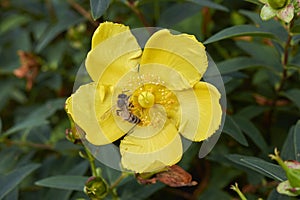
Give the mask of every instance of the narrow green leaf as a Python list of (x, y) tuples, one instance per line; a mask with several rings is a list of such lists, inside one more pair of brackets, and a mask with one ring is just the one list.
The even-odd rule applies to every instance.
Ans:
[(93, 19), (96, 20), (102, 16), (108, 7), (111, 1), (112, 0), (90, 0), (90, 5)]
[(164, 187), (164, 185), (160, 183), (158, 183), (151, 185), (144, 185), (138, 184), (136, 180), (131, 180), (130, 182), (126, 182), (126, 184), (122, 185), (118, 188), (118, 192), (121, 200), (132, 200), (145, 199), (155, 192), (156, 191)]
[(237, 115), (243, 116), (245, 118), (249, 120), (253, 118), (262, 114), (266, 109), (266, 108), (261, 106), (255, 105), (252, 105), (245, 107), (241, 109), (237, 112)]
[(281, 194), (276, 191), (276, 188), (274, 188), (270, 193), (267, 199), (268, 200), (293, 200), (292, 198), (286, 195)]
[(292, 126), (289, 131), (288, 135), (282, 147), (281, 154), (280, 154), (284, 161), (285, 160), (295, 160), (300, 161), (300, 121), (299, 119), (295, 126)]
[(28, 115), (25, 120), (17, 124), (3, 133), (2, 137), (10, 135), (18, 131), (25, 129), (31, 129), (31, 128), (47, 124), (48, 123), (47, 118), (49, 117), (59, 109), (63, 109), (64, 105), (65, 99), (61, 98), (58, 99), (50, 100)]
[(183, 3), (171, 5), (166, 9), (164, 10), (160, 16), (158, 23), (159, 26), (168, 27), (170, 27), (181, 22), (182, 21), (196, 14), (201, 8), (201, 6), (193, 4), (189, 2), (185, 2)]
[(65, 175), (61, 175), (59, 176), (54, 176), (37, 181), (37, 182), (34, 183), (39, 186), (47, 187), (59, 189), (72, 190), (79, 191), (83, 191), (83, 190), (85, 183), (88, 179), (88, 177), (82, 176), (73, 176)]
[(234, 119), (241, 129), (260, 149), (265, 153), (269, 152), (268, 151), (268, 147), (267, 144), (262, 136), (260, 132), (254, 125), (252, 122), (246, 119), (241, 116), (235, 116)]
[(239, 127), (232, 117), (231, 117), (227, 115), (226, 118), (225, 123), (223, 128), (223, 132), (227, 133), (229, 135), (241, 144), (245, 146), (248, 146), (248, 143), (244, 135)]
[(272, 33), (262, 30), (262, 29), (252, 25), (239, 25), (231, 27), (230, 27), (223, 30), (219, 32), (207, 39), (204, 43), (205, 44), (207, 44), (226, 39), (239, 36), (261, 36), (263, 37), (274, 38), (274, 36)]
[(298, 108), (299, 110), (300, 108), (300, 89), (291, 89), (283, 93), (284, 97), (285, 96), (293, 102)]
[(30, 164), (16, 169), (9, 173), (9, 174), (2, 176), (0, 176), (0, 186), (1, 184), (0, 191), (0, 199), (1, 199), (11, 191), (25, 178), (32, 172), (37, 169), (40, 165), (38, 164)]
[(2, 121), (0, 116), (0, 135), (2, 132)]
[(295, 156), (297, 161), (300, 161), (300, 121), (299, 119), (296, 125), (295, 124), (294, 133), (294, 144), (295, 152), (294, 150)]
[(257, 5), (261, 5), (263, 3), (259, 2), (259, 0), (244, 0), (246, 1)]
[(227, 156), (228, 159), (237, 164), (248, 168), (253, 170), (263, 175), (274, 179), (279, 181), (283, 181), (287, 179), (285, 173), (281, 167), (272, 163), (270, 163), (259, 158), (247, 156), (233, 154)]
[(214, 8), (212, 9), (220, 10), (228, 12), (229, 11), (228, 8), (225, 7), (219, 4), (212, 2), (214, 1), (202, 0), (188, 0), (186, 1), (191, 2), (199, 5), (205, 7)]
[[(255, 60), (262, 66), (264, 66), (275, 71), (280, 72), (282, 71), (282, 66), (281, 62), (280, 55), (277, 50), (273, 47), (260, 43), (252, 41), (237, 41), (236, 44), (237, 46), (246, 52)], [(267, 58), (273, 58), (271, 59), (265, 59)]]
[(225, 74), (248, 68), (253, 67), (263, 66), (264, 63), (260, 61), (256, 60), (252, 58), (244, 57), (238, 57), (236, 58), (235, 58), (223, 61), (217, 64), (219, 70), (222, 75)]

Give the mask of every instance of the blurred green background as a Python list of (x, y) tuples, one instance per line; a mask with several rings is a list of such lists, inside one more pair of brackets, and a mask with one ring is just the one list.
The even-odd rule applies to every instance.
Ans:
[[(258, 1), (226, 0), (127, 0), (106, 0), (102, 1), (90, 0), (0, 0), (0, 184), (0, 199), (10, 200), (19, 199), (89, 199), (83, 192), (84, 183), (91, 174), (88, 161), (77, 154), (83, 148), (67, 140), (65, 136), (66, 129), (70, 128), (70, 122), (64, 110), (65, 99), (71, 95), (76, 74), (90, 48), (91, 35), (100, 22), (107, 21), (119, 22), (134, 28), (149, 26), (157, 26), (195, 35), (199, 41), (204, 42), (208, 53), (216, 63), (225, 84), (227, 100), (227, 116), (222, 135), (211, 153), (203, 159), (199, 159), (197, 155), (201, 144), (193, 144), (185, 154), (183, 159), (179, 164), (190, 173), (199, 184), (192, 187), (172, 188), (159, 184), (143, 186), (137, 183), (133, 176), (124, 179), (116, 188), (116, 192), (120, 199), (194, 199), (238, 199), (237, 194), (229, 188), (236, 182), (248, 199), (293, 199), (290, 197), (278, 194), (275, 190), (277, 184), (286, 179), (284, 171), (267, 156), (277, 147), (281, 152), (281, 157), (285, 160), (300, 160), (300, 124), (299, 120), (300, 114), (300, 57), (299, 44), (300, 20), (296, 17), (289, 26), (275, 19), (263, 22), (258, 15), (262, 6)], [(109, 184), (115, 182), (120, 173), (101, 164), (95, 163), (102, 168), (102, 173)], [(113, 199), (112, 194), (106, 198)]]

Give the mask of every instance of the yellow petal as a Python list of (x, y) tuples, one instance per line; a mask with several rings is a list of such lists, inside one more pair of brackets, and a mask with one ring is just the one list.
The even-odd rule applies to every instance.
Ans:
[(115, 122), (114, 117), (111, 112), (112, 105), (111, 98), (112, 95), (108, 87), (104, 88), (102, 85), (97, 87), (95, 82), (89, 84), (81, 86), (72, 96), (67, 99), (66, 104), (66, 108), (67, 112), (72, 118), (77, 125), (85, 132), (85, 136), (87, 140), (91, 143), (95, 145), (102, 145), (111, 143), (116, 140), (123, 136), (126, 133), (120, 129)]
[(155, 63), (164, 65), (177, 71), (189, 82), (191, 86), (200, 80), (207, 68), (208, 64), (205, 48), (202, 43), (198, 42), (194, 36), (185, 34), (173, 35), (167, 30), (165, 29), (157, 32), (153, 34), (147, 42), (145, 46), (141, 61), (141, 65)]
[(92, 37), (92, 49), (105, 40), (118, 34), (127, 31), (129, 31), (129, 27), (122, 24), (119, 24), (111, 22), (103, 22), (105, 23), (101, 23), (95, 31)]
[(107, 23), (101, 24), (95, 32), (93, 36), (92, 43), (92, 50), (88, 53), (86, 61), (86, 68), (93, 81), (98, 82), (104, 85), (113, 85), (125, 74), (137, 66), (139, 59), (141, 55), (141, 50), (135, 38), (130, 31), (128, 27), (120, 24), (111, 23)]
[(159, 132), (157, 134), (147, 138), (143, 137), (139, 137), (131, 135), (127, 135), (121, 142), (120, 149), (122, 157), (121, 161), (123, 168), (139, 173), (156, 171), (165, 167), (166, 166), (170, 166), (176, 164), (181, 159), (182, 153), (182, 148), (181, 139), (175, 126), (170, 123), (166, 123), (165, 127)]
[(218, 90), (212, 85), (208, 83), (203, 82), (199, 82), (195, 84), (192, 92), (192, 94), (190, 90), (179, 92), (177, 96), (179, 100), (184, 96), (184, 101), (180, 101), (180, 104), (182, 108), (182, 123), (180, 129), (180, 133), (185, 137), (193, 141), (201, 141), (206, 139), (218, 130), (221, 123), (222, 112), (220, 103), (219, 102), (220, 98), (220, 94)]

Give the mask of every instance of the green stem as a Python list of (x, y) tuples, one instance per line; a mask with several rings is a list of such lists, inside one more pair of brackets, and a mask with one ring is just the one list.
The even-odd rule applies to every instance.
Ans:
[(127, 1), (126, 4), (138, 17), (139, 19), (145, 27), (150, 27), (150, 25), (147, 21), (145, 17), (142, 12), (138, 9), (137, 4), (133, 3), (129, 1)]
[(118, 178), (110, 187), (110, 189), (114, 189), (121, 181), (129, 175), (128, 173), (123, 172)]
[(96, 170), (95, 159), (89, 150), (85, 147), (84, 146), (85, 150), (88, 160), (89, 161), (92, 173), (92, 176), (96, 176), (98, 175)]
[(233, 190), (238, 194), (241, 200), (247, 200), (247, 199), (244, 195), (240, 190), (237, 183), (234, 184), (236, 185), (232, 185), (231, 188)]

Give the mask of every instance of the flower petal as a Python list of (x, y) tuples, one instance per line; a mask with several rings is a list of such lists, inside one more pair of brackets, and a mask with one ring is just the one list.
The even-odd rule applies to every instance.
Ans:
[[(208, 83), (203, 82), (199, 82), (195, 84), (193, 89), (194, 96), (188, 91), (184, 91), (180, 92), (177, 96), (180, 102), (182, 109), (182, 123), (179, 129), (181, 134), (185, 137), (193, 141), (201, 141), (206, 139), (210, 136), (217, 131), (221, 123), (222, 112), (221, 107), (219, 102), (220, 94), (216, 88), (212, 85)], [(184, 101), (180, 101), (181, 97), (184, 97)], [(196, 102), (197, 105), (195, 105), (195, 100)]]
[(147, 42), (145, 46), (141, 61), (141, 68), (143, 64), (159, 64), (164, 65), (177, 71), (189, 82), (191, 86), (200, 80), (207, 68), (208, 64), (205, 48), (202, 43), (198, 42), (194, 36), (185, 34), (173, 35), (168, 30), (164, 29), (153, 34)]
[(123, 136), (126, 132), (122, 131), (117, 125), (113, 116), (110, 112), (110, 108), (112, 107), (111, 98), (111, 93), (109, 88), (102, 86), (97, 86), (94, 82), (89, 84), (81, 86), (72, 96), (67, 99), (66, 104), (66, 108), (67, 112), (72, 118), (77, 125), (85, 132), (85, 136), (87, 140), (91, 143), (95, 145), (102, 145), (111, 143), (116, 140)]
[(278, 17), (285, 22), (288, 23), (293, 19), (294, 15), (294, 6), (291, 4), (287, 6), (279, 11), (277, 14)]
[(262, 20), (268, 20), (275, 16), (277, 12), (277, 11), (273, 9), (267, 4), (263, 6), (260, 13), (260, 18), (261, 16)]
[(104, 85), (113, 85), (126, 73), (132, 69), (136, 67), (142, 52), (135, 38), (130, 31), (128, 27), (120, 24), (110, 23), (102, 23), (95, 32), (93, 36), (92, 43), (92, 50), (88, 53), (86, 61), (86, 68), (93, 81), (97, 82), (98, 81)]
[(167, 122), (164, 128), (154, 136), (146, 138), (144, 137), (137, 137), (132, 135), (128, 135), (121, 141), (120, 148), (121, 153), (122, 157), (121, 161), (123, 168), (131, 170), (137, 173), (150, 172), (156, 171), (162, 169), (167, 166), (170, 166), (175, 164), (181, 159), (182, 155), (182, 147), (180, 135), (179, 135), (177, 130), (173, 124)]

